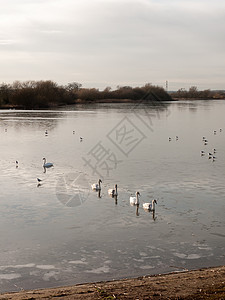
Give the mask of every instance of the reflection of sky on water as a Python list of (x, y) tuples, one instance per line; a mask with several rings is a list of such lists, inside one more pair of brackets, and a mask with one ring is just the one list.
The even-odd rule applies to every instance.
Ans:
[[(135, 107), (136, 115), (128, 104), (116, 105), (103, 104), (96, 107), (89, 105), (86, 112), (82, 106), (53, 111), (0, 111), (0, 183), (1, 187), (0, 202), (0, 279), (1, 291), (8, 291), (31, 288), (55, 286), (92, 281), (184, 270), (224, 264), (224, 212), (225, 128), (221, 133), (218, 128), (223, 128), (223, 102), (215, 101), (199, 101), (193, 104), (189, 102), (176, 102), (168, 106), (169, 114), (167, 109), (161, 109), (159, 114), (151, 114), (151, 131), (137, 115), (143, 116), (143, 107)], [(100, 141), (122, 161), (103, 181), (101, 195), (88, 189), (91, 183), (97, 182), (97, 178), (81, 159)], [(107, 135), (124, 117), (129, 118), (146, 137), (127, 157), (107, 139)], [(142, 203), (150, 201), (154, 198), (158, 199), (155, 216), (143, 210)], [(141, 202), (137, 215), (136, 207), (129, 206), (129, 198), (138, 189), (141, 193)], [(208, 159), (207, 155), (200, 157), (200, 150), (211, 151), (212, 147), (217, 149), (215, 163)], [(113, 187), (117, 182), (119, 194), (117, 202), (108, 196), (107, 189)], [(54, 167), (43, 172), (43, 157), (54, 163)], [(201, 136), (206, 136), (209, 141), (208, 145), (203, 145)], [(37, 188), (37, 177), (43, 179)], [(14, 163), (19, 160), (18, 169)], [(84, 136), (82, 144), (79, 136)], [(167, 140), (171, 135), (171, 143)], [(44, 135), (47, 128), (48, 136)], [(216, 128), (217, 134), (212, 133)], [(174, 139), (178, 134), (179, 140)]]

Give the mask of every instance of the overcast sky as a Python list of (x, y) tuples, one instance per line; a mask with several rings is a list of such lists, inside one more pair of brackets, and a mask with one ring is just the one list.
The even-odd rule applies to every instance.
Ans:
[(80, 83), (85, 87), (93, 87), (102, 89), (109, 85), (114, 89), (118, 85), (140, 86), (149, 83), (165, 87), (165, 82), (168, 81), (170, 91), (197, 85), (199, 90), (209, 89), (225, 89), (225, 0), (219, 0), (54, 0), (0, 0), (0, 82), (11, 83), (16, 80), (24, 81), (29, 80), (52, 80), (62, 85), (75, 81)]

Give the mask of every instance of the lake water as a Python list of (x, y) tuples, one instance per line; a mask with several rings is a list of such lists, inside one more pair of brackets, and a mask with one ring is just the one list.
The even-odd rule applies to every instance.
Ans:
[[(225, 123), (224, 119), (225, 101), (181, 101), (168, 103), (140, 104), (104, 104), (66, 107), (55, 110), (31, 111), (0, 110), (0, 292), (68, 285), (72, 284), (194, 269), (225, 264), (225, 132)], [(157, 199), (155, 214), (143, 210), (142, 202), (150, 202), (153, 198)], [(129, 199), (137, 190), (141, 193), (139, 209), (130, 205)], [(118, 200), (109, 197), (107, 191), (116, 184), (118, 185)], [(102, 178), (102, 189), (100, 194), (91, 190), (91, 184), (96, 182)], [(54, 164), (53, 168), (43, 169), (43, 157)], [(216, 148), (215, 159), (208, 157), (208, 152), (212, 152)], [(203, 143), (203, 136), (209, 143)], [(199, 151), (205, 151), (205, 155), (201, 155)], [(38, 185), (37, 178), (42, 180)]]

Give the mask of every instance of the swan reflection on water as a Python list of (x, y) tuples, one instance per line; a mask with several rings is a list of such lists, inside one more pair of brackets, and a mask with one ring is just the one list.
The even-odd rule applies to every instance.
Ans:
[[(151, 210), (145, 209), (143, 210), (148, 213), (152, 213), (152, 218), (154, 222), (157, 218), (155, 212), (155, 210)], [(139, 216), (138, 210), (138, 206), (136, 210), (136, 215)]]
[(139, 216), (139, 204), (137, 204), (136, 207), (136, 216)]
[(115, 205), (117, 205), (118, 201), (118, 195), (109, 195), (111, 198), (115, 200)]

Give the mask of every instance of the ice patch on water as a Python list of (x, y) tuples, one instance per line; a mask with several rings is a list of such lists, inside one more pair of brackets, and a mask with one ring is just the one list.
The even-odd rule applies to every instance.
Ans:
[(188, 254), (188, 255), (180, 253), (174, 253), (174, 256), (176, 256), (183, 259), (198, 259), (202, 257), (198, 254)]
[(146, 266), (141, 266), (138, 268), (145, 270), (149, 269), (153, 269), (156, 267), (149, 265), (144, 265)]
[(19, 268), (30, 268), (35, 267), (35, 264), (33, 263), (27, 263), (29, 264), (19, 265), (12, 266), (10, 267)]
[(186, 258), (186, 254), (178, 253), (174, 253), (174, 256), (181, 258)]
[(67, 263), (74, 264), (86, 264), (84, 265), (89, 264), (87, 262), (80, 260), (76, 260), (74, 261), (70, 261)]
[(97, 269), (88, 270), (85, 272), (90, 273), (100, 274), (103, 273), (109, 273), (110, 272), (110, 268), (107, 266), (102, 266), (104, 267), (95, 268)]
[(144, 259), (135, 259), (135, 258), (132, 260), (139, 262), (144, 262)]
[(0, 274), (0, 279), (11, 280), (16, 279), (21, 277), (21, 274), (15, 273), (11, 274)]
[(23, 268), (30, 268), (35, 267), (35, 264), (33, 263), (27, 263), (29, 264), (19, 265), (10, 265), (2, 266), (1, 265), (0, 270), (4, 270), (10, 268), (18, 268), (16, 269)]
[(57, 277), (58, 273), (59, 272), (54, 271), (50, 271), (50, 272), (44, 274), (43, 279), (44, 281), (48, 281), (53, 278), (56, 280), (58, 280), (58, 275)]
[(148, 255), (144, 252), (140, 252), (140, 254), (139, 252), (140, 256), (146, 256)]
[(39, 276), (41, 271), (36, 270), (35, 272), (35, 270), (30, 272), (30, 276)]
[(201, 256), (197, 254), (191, 254), (187, 256), (186, 259), (196, 259), (201, 258)]
[(111, 260), (107, 260), (103, 263), (108, 264), (112, 263), (112, 261)]
[(203, 250), (207, 250), (208, 251), (213, 250), (211, 249), (213, 248), (209, 247), (205, 246), (207, 247), (198, 247), (198, 249)]
[(51, 269), (55, 269), (55, 266), (51, 265), (36, 265), (36, 268), (46, 270)]

